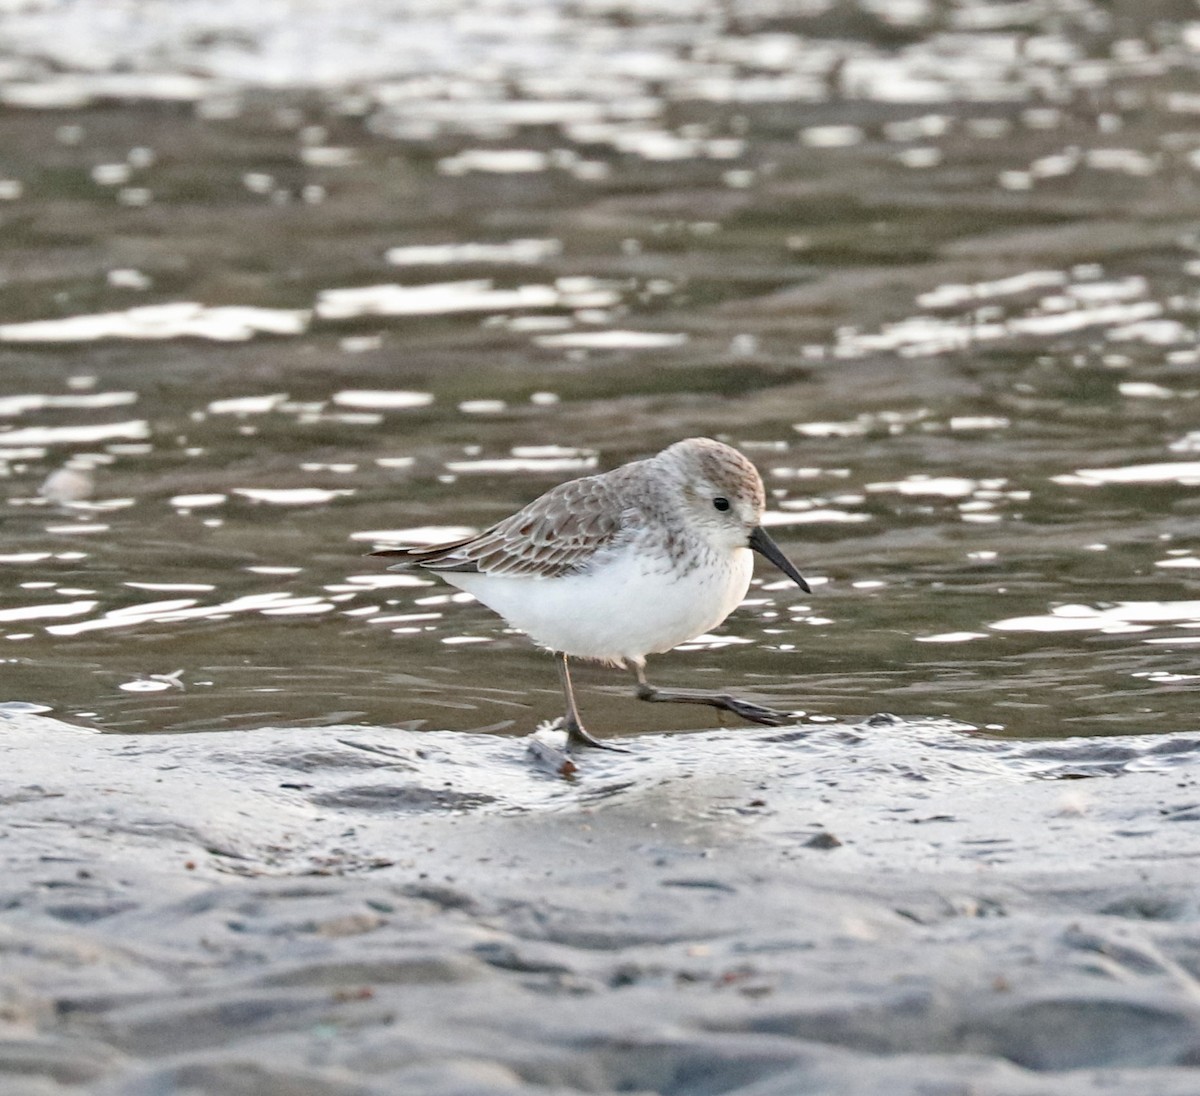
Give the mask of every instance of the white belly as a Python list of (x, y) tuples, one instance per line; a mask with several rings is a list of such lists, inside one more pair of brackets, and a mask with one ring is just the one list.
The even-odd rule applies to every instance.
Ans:
[(641, 662), (646, 654), (662, 652), (717, 627), (746, 596), (754, 564), (750, 550), (740, 547), (707, 567), (698, 567), (681, 577), (669, 571), (648, 572), (635, 552), (622, 553), (593, 573), (556, 578), (503, 577), (474, 573), (443, 572), (440, 577), (466, 591), (543, 646), (569, 655), (615, 663)]

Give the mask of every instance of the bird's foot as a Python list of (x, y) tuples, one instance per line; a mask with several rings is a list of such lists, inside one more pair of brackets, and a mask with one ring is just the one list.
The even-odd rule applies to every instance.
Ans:
[(767, 726), (783, 726), (792, 722), (794, 717), (791, 713), (761, 705), (725, 694), (721, 694), (715, 698), (720, 702), (718, 706), (750, 722)]
[(568, 746), (583, 747), (626, 753), (630, 752), (627, 748), (599, 740), (590, 734), (577, 720), (565, 719), (563, 724), (567, 734)]
[(782, 726), (791, 723), (794, 718), (793, 714), (761, 705), (724, 693), (713, 693), (663, 690), (651, 685), (643, 680), (639, 680), (636, 691), (638, 698), (650, 702), (683, 703), (705, 705), (732, 713), (751, 722), (768, 726)]

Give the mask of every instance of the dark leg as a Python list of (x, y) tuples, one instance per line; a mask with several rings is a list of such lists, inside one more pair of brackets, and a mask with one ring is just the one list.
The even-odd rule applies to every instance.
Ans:
[(739, 699), (728, 694), (661, 690), (647, 683), (643, 666), (636, 666), (635, 670), (637, 681), (636, 693), (639, 699), (652, 702), (662, 702), (700, 704), (728, 711), (752, 722), (769, 726), (782, 726), (792, 721), (792, 716), (788, 713)]
[(561, 652), (556, 654), (566, 705), (564, 724), (568, 738), (568, 745), (583, 746), (619, 752), (626, 752), (623, 748), (597, 740), (582, 725), (575, 702), (569, 671), (567, 656)]

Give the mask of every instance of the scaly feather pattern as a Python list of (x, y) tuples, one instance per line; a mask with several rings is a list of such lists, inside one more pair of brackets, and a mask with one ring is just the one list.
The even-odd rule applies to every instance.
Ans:
[(623, 494), (627, 477), (610, 474), (580, 478), (557, 486), (516, 513), (479, 534), (456, 542), (419, 548), (381, 550), (372, 554), (402, 560), (404, 564), (442, 572), (474, 572), (498, 576), (555, 578), (585, 572), (605, 550), (617, 547), (632, 534), (638, 511)]

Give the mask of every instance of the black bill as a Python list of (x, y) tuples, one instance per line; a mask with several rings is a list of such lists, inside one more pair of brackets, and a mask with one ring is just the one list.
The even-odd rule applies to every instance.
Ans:
[(749, 538), (748, 545), (755, 551), (762, 555), (777, 567), (807, 593), (811, 593), (811, 589), (806, 581), (773, 540), (767, 533), (763, 527), (759, 526), (754, 529)]

